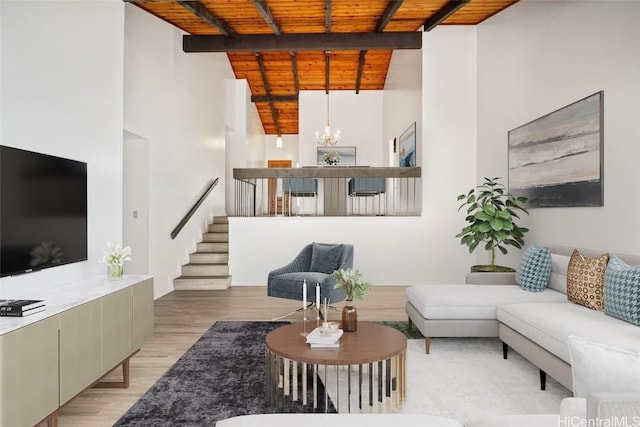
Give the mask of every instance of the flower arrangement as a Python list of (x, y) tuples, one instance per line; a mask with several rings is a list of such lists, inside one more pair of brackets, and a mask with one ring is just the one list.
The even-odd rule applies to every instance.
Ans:
[(364, 280), (363, 276), (359, 270), (351, 268), (347, 269), (334, 270), (333, 275), (338, 279), (333, 289), (342, 289), (345, 293), (347, 297), (347, 301), (357, 300), (361, 300), (371, 287), (371, 283)]
[(338, 152), (334, 151), (332, 151), (324, 153), (323, 158), (324, 162), (328, 164), (329, 165), (336, 165), (341, 161), (341, 157)]
[(108, 264), (108, 277), (113, 278), (122, 276), (123, 270), (123, 265), (124, 261), (131, 260), (131, 248), (127, 246), (123, 248), (118, 244), (114, 244), (109, 242), (103, 250), (103, 256), (100, 261)]

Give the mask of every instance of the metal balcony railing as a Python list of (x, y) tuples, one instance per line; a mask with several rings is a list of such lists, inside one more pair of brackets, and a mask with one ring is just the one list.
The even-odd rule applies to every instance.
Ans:
[(302, 215), (321, 216), (421, 216), (421, 167), (344, 167), (334, 166), (329, 167), (277, 168), (232, 169), (235, 183), (233, 216), (298, 216)]

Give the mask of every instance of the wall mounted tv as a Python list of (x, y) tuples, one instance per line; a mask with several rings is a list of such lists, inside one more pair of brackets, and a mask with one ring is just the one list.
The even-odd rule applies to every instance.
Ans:
[(0, 146), (0, 277), (20, 274), (66, 264), (87, 260), (87, 163), (4, 146)]

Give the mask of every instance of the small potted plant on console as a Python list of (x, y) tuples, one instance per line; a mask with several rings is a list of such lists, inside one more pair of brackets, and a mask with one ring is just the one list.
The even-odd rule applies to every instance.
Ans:
[(334, 289), (342, 289), (346, 295), (346, 304), (342, 311), (342, 329), (346, 332), (357, 331), (357, 313), (356, 308), (352, 305), (353, 299), (361, 300), (371, 287), (371, 283), (364, 280), (360, 271), (356, 269), (351, 268), (347, 269), (334, 270), (333, 274), (337, 279)]

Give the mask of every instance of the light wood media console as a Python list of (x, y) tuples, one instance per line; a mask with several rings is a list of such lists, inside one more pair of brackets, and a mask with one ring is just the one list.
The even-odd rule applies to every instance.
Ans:
[[(153, 334), (154, 322), (154, 294), (152, 277), (130, 275), (117, 280), (108, 280), (106, 276), (54, 287), (29, 298), (46, 300), (46, 311), (25, 317), (0, 317), (0, 427), (11, 426), (33, 426), (45, 420), (49, 426), (56, 426), (58, 409), (90, 386), (127, 387), (129, 378), (129, 360)], [(100, 379), (120, 365), (123, 369), (123, 382), (99, 383)]]

